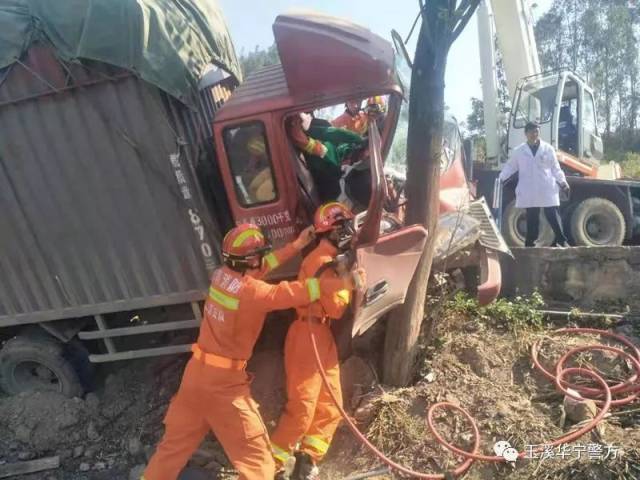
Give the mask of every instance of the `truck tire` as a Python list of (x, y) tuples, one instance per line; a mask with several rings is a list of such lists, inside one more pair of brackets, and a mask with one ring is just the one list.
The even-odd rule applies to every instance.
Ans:
[(41, 390), (48, 391), (56, 391), (68, 397), (81, 397), (84, 392), (82, 381), (73, 363), (65, 354), (65, 345), (53, 338), (45, 338), (38, 336), (18, 336), (6, 342), (0, 352), (0, 387), (10, 395), (15, 395), (21, 392)]
[(570, 203), (562, 208), (560, 212), (561, 216), (561, 222), (564, 234), (567, 240), (570, 245), (575, 245), (575, 241), (573, 237), (571, 226), (571, 222), (573, 214), (576, 208), (579, 203)]
[(571, 235), (576, 245), (581, 246), (617, 246), (622, 245), (625, 237), (626, 227), (624, 216), (618, 207), (612, 202), (603, 198), (596, 197), (586, 199), (577, 205), (571, 217)]
[[(502, 233), (507, 245), (515, 247), (524, 247), (525, 243), (526, 227), (526, 214), (524, 209), (515, 208), (515, 199), (505, 207), (502, 218)], [(544, 217), (544, 213), (541, 208), (540, 215), (540, 221), (539, 234), (536, 246), (548, 246), (553, 242), (554, 236), (552, 229)]]

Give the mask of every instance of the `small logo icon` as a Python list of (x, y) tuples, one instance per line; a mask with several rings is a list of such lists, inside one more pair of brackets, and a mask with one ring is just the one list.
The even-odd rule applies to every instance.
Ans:
[(518, 451), (510, 445), (509, 441), (499, 441), (495, 443), (493, 448), (496, 455), (504, 458), (508, 462), (515, 462), (518, 457)]

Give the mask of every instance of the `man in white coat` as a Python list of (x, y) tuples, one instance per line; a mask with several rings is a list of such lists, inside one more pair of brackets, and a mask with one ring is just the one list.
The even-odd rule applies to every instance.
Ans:
[(533, 247), (539, 234), (540, 207), (544, 209), (545, 217), (554, 231), (555, 237), (552, 246), (568, 247), (567, 240), (562, 229), (559, 211), (560, 200), (559, 193), (560, 187), (568, 195), (569, 187), (565, 175), (560, 166), (553, 147), (540, 139), (540, 130), (537, 124), (530, 122), (524, 127), (527, 141), (516, 148), (508, 162), (504, 166), (499, 177), (502, 183), (516, 173), (519, 173), (516, 191), (516, 207), (526, 209), (526, 215), (527, 229), (525, 246)]

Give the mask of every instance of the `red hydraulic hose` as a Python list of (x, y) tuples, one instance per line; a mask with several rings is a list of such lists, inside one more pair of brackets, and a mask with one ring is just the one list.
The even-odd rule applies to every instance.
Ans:
[[(619, 349), (602, 345), (594, 345), (574, 348), (568, 351), (557, 363), (555, 375), (545, 370), (538, 360), (540, 341), (536, 342), (531, 350), (534, 364), (546, 377), (553, 381), (557, 389), (566, 395), (579, 400), (585, 399), (568, 390), (569, 387), (581, 393), (588, 393), (600, 397), (604, 394), (604, 400), (596, 400), (600, 407), (596, 416), (580, 429), (562, 436), (544, 445), (555, 446), (574, 441), (597, 426), (612, 406), (632, 402), (640, 393), (640, 350), (629, 340), (625, 337), (601, 330), (582, 328), (567, 328), (553, 332), (559, 334), (578, 333), (589, 333), (614, 338), (628, 347), (634, 352), (633, 356)], [(461, 475), (467, 470), (475, 460), (498, 462), (506, 462), (502, 456), (489, 456), (478, 453), (480, 445), (480, 432), (472, 416), (463, 408), (448, 402), (440, 402), (431, 406), (427, 413), (427, 425), (438, 442), (447, 449), (467, 459), (455, 469), (447, 474), (431, 474), (418, 472), (397, 463), (387, 457), (370, 442), (360, 431), (344, 409), (330, 385), (321, 360), (311, 322), (307, 322), (316, 363), (322, 380), (332, 399), (352, 433), (381, 461), (397, 472), (416, 478), (431, 480), (446, 479), (450, 474)], [(568, 358), (580, 352), (589, 350), (599, 350), (610, 351), (631, 361), (636, 373), (626, 381), (613, 387), (609, 386), (601, 376), (591, 370), (583, 368), (563, 368)], [(465, 417), (472, 429), (474, 440), (472, 451), (465, 451), (450, 443), (442, 437), (435, 427), (434, 414), (437, 409), (455, 410)], [(563, 379), (571, 374), (591, 377), (601, 386), (602, 390), (578, 386)], [(627, 398), (612, 400), (613, 393), (627, 393), (632, 392)], [(541, 446), (530, 452), (519, 452), (517, 457), (522, 458), (527, 454), (541, 451), (545, 446)]]
[[(397, 463), (387, 457), (363, 435), (344, 409), (340, 401), (337, 397), (330, 385), (321, 360), (315, 336), (311, 327), (311, 322), (307, 321), (311, 341), (317, 366), (325, 387), (328, 391), (336, 407), (352, 432), (370, 451), (391, 468), (401, 473), (417, 478), (428, 480), (445, 480), (447, 477), (443, 474), (430, 474), (418, 472)], [(446, 404), (459, 411), (466, 417), (472, 427), (474, 438), (474, 445), (471, 453), (477, 453), (480, 445), (480, 433), (473, 419), (463, 408), (450, 404)], [(461, 475), (470, 467), (475, 459), (469, 458), (451, 472), (455, 475)]]
[[(570, 442), (577, 439), (594, 428), (602, 419), (609, 409), (611, 402), (611, 393), (609, 388), (605, 381), (597, 374), (587, 369), (575, 368), (569, 368), (560, 372), (560, 376), (556, 380), (556, 387), (563, 391), (567, 395), (574, 396), (560, 384), (560, 378), (569, 373), (578, 373), (584, 375), (591, 376), (602, 386), (606, 396), (605, 403), (593, 420), (581, 428), (575, 431), (560, 437), (544, 445), (555, 446)], [(500, 456), (487, 456), (479, 454), (470, 454), (449, 443), (440, 436), (437, 431), (433, 429), (432, 420), (433, 411), (437, 404), (429, 408), (429, 426), (437, 440), (446, 448), (463, 456), (477, 460), (497, 462), (505, 462), (504, 458)], [(523, 451), (518, 454), (519, 458), (523, 458), (528, 452)], [(541, 451), (545, 448), (541, 446), (533, 450), (533, 452)]]
[[(612, 394), (617, 394), (631, 392), (635, 392), (640, 390), (640, 383), (634, 385), (632, 379), (640, 375), (640, 363), (636, 358), (624, 351), (616, 348), (603, 345), (592, 345), (575, 348), (565, 353), (557, 363), (556, 372), (556, 378), (563, 369), (567, 359), (576, 354), (585, 351), (595, 350), (610, 351), (625, 358), (632, 363), (637, 373), (627, 381), (618, 385), (619, 387), (615, 392), (613, 387), (610, 388)], [(638, 397), (639, 393), (633, 393), (630, 395), (621, 399), (612, 400), (611, 405), (616, 406), (624, 405), (632, 402)], [(592, 388), (575, 386), (575, 390), (584, 395), (596, 393), (599, 396), (602, 392)], [(596, 404), (602, 404), (603, 400), (593, 399)]]
[[(626, 346), (632, 351), (636, 359), (640, 361), (640, 349), (624, 336), (602, 330), (587, 328), (563, 328), (551, 333), (555, 335), (572, 334), (594, 334), (605, 337), (611, 338)], [(533, 362), (537, 369), (547, 378), (551, 381), (555, 381), (556, 376), (544, 368), (539, 361), (538, 356), (542, 338), (533, 344), (531, 353)], [(585, 394), (602, 394), (602, 392), (596, 389), (591, 389), (572, 384), (566, 384), (571, 388)], [(611, 387), (612, 393), (616, 393), (625, 386), (628, 382), (632, 383), (637, 381), (639, 376), (635, 375), (625, 382)], [(570, 350), (567, 354), (568, 357), (572, 354), (573, 350)]]

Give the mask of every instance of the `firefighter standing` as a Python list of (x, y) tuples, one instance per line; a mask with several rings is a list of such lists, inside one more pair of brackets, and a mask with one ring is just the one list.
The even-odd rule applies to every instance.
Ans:
[(331, 122), (334, 127), (344, 128), (360, 135), (366, 134), (368, 127), (368, 118), (366, 113), (361, 108), (361, 100), (350, 99), (345, 104), (345, 111)]
[(274, 285), (258, 280), (268, 272), (294, 256), (313, 239), (313, 228), (309, 227), (293, 242), (277, 252), (271, 252), (259, 227), (251, 224), (245, 224), (234, 228), (226, 235), (222, 245), (224, 266), (214, 271), (197, 342), (192, 347), (193, 355), (187, 364), (178, 392), (172, 400), (165, 418), (165, 433), (141, 480), (175, 480), (208, 431), (212, 430), (234, 466), (240, 473), (239, 480), (262, 480), (274, 478), (275, 467), (266, 430), (250, 391), (250, 380), (245, 368), (269, 311), (304, 306), (317, 299), (325, 292), (353, 284), (353, 280), (336, 279), (284, 282)]
[[(341, 417), (317, 370), (309, 333), (309, 326), (315, 335), (322, 362), (333, 391), (341, 399), (340, 375), (337, 348), (330, 326), (331, 320), (341, 318), (351, 299), (351, 289), (340, 288), (334, 291), (323, 291), (318, 302), (297, 309), (297, 318), (290, 327), (285, 342), (285, 369), (288, 401), (276, 429), (272, 435), (272, 446), (277, 464), (282, 471), (298, 445), (300, 449), (295, 452), (296, 463), (292, 479), (317, 479), (317, 462), (323, 458), (327, 451)], [(320, 268), (335, 259), (337, 254), (349, 248), (353, 234), (351, 223), (353, 216), (347, 207), (337, 202), (331, 202), (320, 207), (315, 214), (314, 225), (320, 241), (317, 247), (303, 260), (298, 280), (303, 281), (316, 277)], [(327, 269), (319, 275), (321, 279), (334, 279), (338, 276), (335, 270)], [(280, 479), (285, 473), (279, 473)]]
[(366, 135), (371, 120), (376, 118), (384, 112), (385, 108), (384, 101), (381, 96), (375, 96), (367, 99), (367, 106), (364, 112), (361, 107), (362, 101), (353, 99), (349, 100), (345, 103), (345, 112), (336, 118), (331, 122), (334, 127), (344, 128), (360, 135)]

